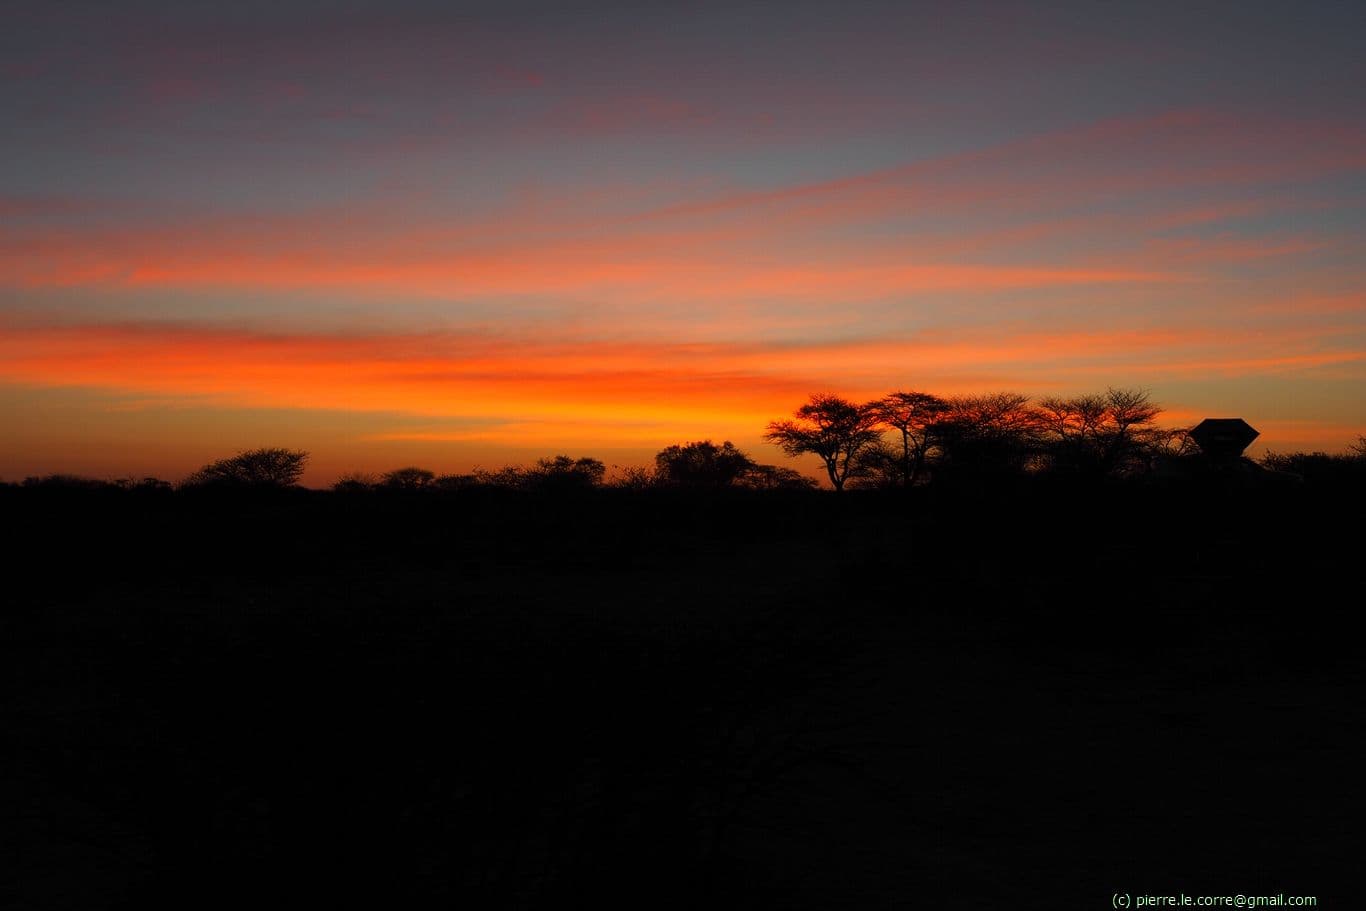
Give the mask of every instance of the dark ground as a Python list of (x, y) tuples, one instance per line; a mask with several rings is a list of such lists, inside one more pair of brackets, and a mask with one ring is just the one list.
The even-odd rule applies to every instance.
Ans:
[(1317, 894), (1320, 908), (1353, 908), (1362, 839), (1363, 668), (1356, 624), (1361, 607), (1361, 491), (1313, 487), (1273, 490), (1038, 485), (1010, 492), (695, 495), (614, 491), (554, 499), (487, 490), (413, 496), (295, 492), (272, 496), (6, 489), (0, 509), (15, 540), (5, 549), (7, 601), (0, 623), (5, 671), (0, 807), (14, 864), (0, 906), (9, 909), (211, 907), (520, 908), (1109, 908), (1112, 892)]

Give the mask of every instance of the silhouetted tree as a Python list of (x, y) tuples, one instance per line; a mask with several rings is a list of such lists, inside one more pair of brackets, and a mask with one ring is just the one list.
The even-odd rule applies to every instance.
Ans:
[(545, 492), (560, 492), (589, 489), (601, 483), (606, 471), (605, 463), (590, 457), (575, 458), (565, 455), (558, 455), (553, 457), (540, 459), (532, 467), (507, 466), (496, 471), (476, 470), (474, 476), (480, 484), (499, 487)]
[(390, 489), (405, 490), (417, 490), (426, 488), (433, 485), (436, 479), (435, 473), (425, 469), (410, 466), (391, 471), (385, 474), (382, 479), (383, 486)]
[(748, 489), (761, 490), (810, 490), (816, 487), (816, 481), (790, 468), (763, 464), (757, 464), (748, 469), (737, 481), (736, 486)]
[(902, 451), (893, 445), (881, 439), (866, 447), (858, 454), (857, 463), (848, 480), (848, 485), (862, 489), (876, 489), (885, 490), (906, 487), (905, 463)]
[(1000, 392), (984, 395), (956, 397), (948, 400), (948, 407), (930, 427), (939, 451), (940, 467), (957, 476), (996, 476), (1020, 473), (1032, 465), (1038, 454), (1042, 422), (1039, 412), (1030, 406), (1028, 397), (1017, 393)]
[[(920, 479), (925, 469), (933, 438), (932, 428), (948, 409), (950, 404), (943, 399), (928, 393), (897, 391), (867, 405), (882, 425), (897, 431), (901, 437), (901, 451), (898, 465), (903, 486), (910, 487)], [(885, 457), (866, 460), (875, 475), (884, 479), (887, 477)]]
[(670, 446), (655, 455), (655, 477), (659, 483), (685, 486), (728, 487), (733, 485), (757, 465), (751, 458), (728, 441), (718, 446), (709, 440)]
[(115, 480), (113, 484), (120, 489), (143, 492), (167, 492), (173, 490), (173, 485), (166, 481), (155, 477), (144, 477), (139, 479), (135, 478), (124, 478)]
[(871, 409), (830, 394), (817, 394), (793, 413), (796, 419), (769, 423), (764, 439), (779, 446), (789, 455), (815, 454), (822, 459), (831, 483), (836, 491), (842, 491), (847, 480), (859, 470), (859, 454), (881, 439), (877, 429), (878, 417)]
[(1191, 427), (1165, 429), (1155, 440), (1153, 445), (1154, 456), (1162, 458), (1183, 458), (1199, 454), (1199, 447), (1190, 436)]
[(636, 491), (643, 491), (656, 486), (657, 480), (656, 475), (652, 467), (642, 466), (627, 466), (613, 465), (612, 467), (617, 473), (608, 484), (613, 488)]
[(339, 477), (332, 486), (333, 491), (348, 493), (358, 493), (373, 490), (380, 481), (372, 474), (360, 472), (352, 472)]
[(602, 461), (590, 457), (572, 458), (563, 454), (550, 458), (539, 459), (527, 474), (526, 483), (534, 489), (549, 492), (582, 490), (598, 486), (605, 475), (606, 467)]
[(301, 477), (309, 455), (306, 451), (279, 448), (260, 448), (239, 453), (233, 457), (210, 463), (189, 476), (182, 482), (184, 486), (226, 486), (268, 488), (281, 488), (295, 485)]
[(1357, 441), (1349, 447), (1349, 452), (1354, 458), (1366, 460), (1366, 435), (1358, 437)]
[(1151, 401), (1146, 390), (1109, 388), (1105, 394), (1107, 423), (1104, 436), (1104, 464), (1107, 471), (1127, 471), (1146, 467), (1158, 445), (1167, 432), (1155, 426), (1155, 420), (1162, 412), (1161, 406)]
[(1270, 470), (1294, 475), (1311, 484), (1346, 486), (1366, 480), (1366, 456), (1357, 454), (1357, 448), (1353, 445), (1346, 454), (1330, 454), (1322, 451), (1286, 453), (1266, 452), (1259, 461), (1261, 466)]
[(473, 474), (478, 484), (483, 486), (513, 489), (520, 489), (527, 486), (528, 470), (522, 466), (509, 465), (496, 470), (491, 470), (476, 468)]
[(52, 474), (40, 476), (30, 476), (23, 479), (22, 486), (26, 488), (38, 488), (80, 490), (94, 490), (108, 488), (112, 486), (108, 481), (69, 474)]
[(452, 474), (437, 476), (430, 486), (438, 490), (447, 491), (465, 490), (479, 485), (479, 480), (475, 474)]
[(1153, 425), (1162, 408), (1149, 400), (1149, 394), (1142, 390), (1110, 388), (1106, 393), (1066, 398), (1048, 397), (1039, 402), (1037, 413), (1046, 450), (1055, 469), (1075, 474), (1106, 475), (1139, 471), (1147, 468), (1153, 456), (1160, 452), (1170, 433)]

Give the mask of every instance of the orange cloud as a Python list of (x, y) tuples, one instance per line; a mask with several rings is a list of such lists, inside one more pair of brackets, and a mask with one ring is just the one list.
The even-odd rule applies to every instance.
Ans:
[(1255, 330), (1175, 329), (1131, 331), (1043, 332), (1015, 327), (923, 333), (915, 337), (812, 344), (707, 344), (654, 341), (546, 341), (464, 333), (364, 335), (275, 334), (153, 326), (65, 327), (12, 327), (0, 334), (0, 379), (38, 385), (82, 386), (149, 394), (199, 396), (239, 405), (387, 411), (519, 420), (527, 418), (655, 425), (742, 415), (748, 420), (783, 412), (812, 389), (833, 388), (871, 395), (892, 384), (957, 386), (963, 375), (994, 369), (1026, 386), (1058, 374), (1110, 373), (1118, 369), (1145, 375), (1272, 371), (1359, 362), (1364, 352), (1323, 329), (1282, 330), (1273, 338)]
[[(224, 447), (280, 440), (318, 451), (313, 484), (352, 468), (378, 470), (416, 459), (450, 471), (572, 449), (639, 462), (660, 446), (686, 439), (725, 438), (756, 448), (764, 424), (789, 412), (813, 391), (830, 390), (861, 400), (908, 386), (950, 395), (1006, 387), (1036, 394), (1088, 390), (1116, 384), (1188, 385), (1234, 377), (1316, 377), (1326, 370), (1348, 371), (1366, 382), (1366, 341), (1344, 328), (1285, 327), (1273, 334), (1251, 328), (1045, 331), (1015, 325), (816, 344), (708, 344), (662, 341), (561, 341), (476, 333), (345, 334), (269, 333), (152, 325), (92, 326), (11, 325), (0, 329), (0, 390), (63, 387), (105, 402), (97, 452), (79, 429), (37, 412), (25, 420), (23, 440), (0, 447), (0, 463), (31, 470), (93, 470), (84, 464), (150, 464), (171, 477)], [(298, 422), (265, 421), (246, 410), (288, 410), (301, 416)], [(160, 455), (139, 455), (138, 440), (120, 437), (120, 427), (140, 428), (143, 450), (152, 438)], [(1169, 399), (1171, 423), (1203, 414)], [(1325, 449), (1345, 446), (1335, 438), (1314, 442)], [(205, 409), (216, 417), (203, 426)]]
[[(1208, 265), (1315, 252), (1325, 241), (1300, 235), (1266, 239), (1165, 237), (1174, 228), (1325, 203), (1291, 196), (1229, 194), (1228, 186), (1287, 176), (1313, 176), (1366, 167), (1366, 132), (1330, 124), (1274, 124), (1196, 112), (1117, 120), (888, 169), (819, 182), (651, 206), (654, 193), (628, 186), (552, 199), (530, 194), (500, 208), (440, 219), (413, 200), (382, 201), (291, 215), (179, 218), (168, 224), (22, 224), (1, 229), (0, 284), (19, 288), (218, 289), (376, 295), (461, 301), (514, 297), (645, 306), (665, 301), (717, 305), (756, 300), (824, 300), (827, 305), (949, 290), (963, 292), (1188, 280)], [(1151, 191), (1195, 188), (1224, 192), (1226, 197), (1153, 208)], [(920, 219), (928, 229), (837, 232), (908, 217)], [(1128, 145), (1142, 141), (1143, 156), (1127, 154)], [(1084, 211), (1103, 200), (1105, 212)]]
[(718, 301), (762, 297), (863, 299), (897, 293), (952, 289), (996, 289), (1162, 281), (1172, 277), (1164, 272), (1102, 265), (997, 265), (986, 263), (914, 262), (915, 247), (833, 257), (823, 261), (752, 248), (735, 251), (735, 236), (727, 231), (523, 244), (480, 251), (424, 252), (422, 239), (403, 250), (391, 242), (372, 252), (343, 243), (334, 248), (300, 248), (285, 241), (277, 250), (262, 250), (260, 244), (231, 237), (172, 237), (160, 231), (140, 236), (129, 231), (102, 237), (50, 235), (12, 246), (8, 255), (0, 254), (0, 282), (22, 287), (81, 286), (327, 290), (398, 293), (413, 296), (455, 299), (486, 296), (542, 295), (583, 296), (640, 302), (660, 298)]

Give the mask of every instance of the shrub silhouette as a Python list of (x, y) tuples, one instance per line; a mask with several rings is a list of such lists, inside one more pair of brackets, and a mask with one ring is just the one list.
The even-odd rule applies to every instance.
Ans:
[(361, 472), (352, 472), (339, 477), (332, 486), (332, 491), (348, 493), (358, 493), (372, 490), (378, 485), (378, 479), (373, 475)]
[(793, 469), (758, 463), (728, 440), (719, 445), (708, 440), (671, 445), (655, 455), (655, 469), (626, 469), (617, 485), (636, 489), (657, 486), (704, 489), (809, 490), (815, 486), (813, 481)]
[(305, 451), (280, 448), (260, 448), (241, 452), (232, 457), (210, 463), (189, 476), (182, 482), (182, 486), (191, 487), (218, 486), (256, 488), (283, 488), (297, 485), (310, 454)]
[(381, 482), (383, 486), (390, 489), (405, 490), (416, 490), (423, 489), (433, 486), (436, 480), (436, 474), (429, 470), (411, 466), (390, 471), (384, 475)]
[(21, 485), (26, 488), (37, 488), (75, 490), (95, 490), (108, 488), (113, 486), (107, 481), (68, 474), (52, 474), (48, 475), (26, 477)]
[(602, 461), (589, 457), (574, 458), (566, 455), (559, 455), (540, 459), (531, 467), (507, 466), (496, 471), (475, 471), (474, 476), (478, 483), (489, 486), (540, 492), (562, 492), (587, 490), (600, 486), (607, 468)]
[(817, 486), (814, 480), (793, 469), (765, 464), (758, 464), (747, 470), (737, 482), (736, 486), (747, 489), (758, 490), (812, 490)]
[(640, 492), (657, 486), (658, 482), (657, 476), (652, 468), (640, 466), (622, 466), (614, 465), (613, 467), (619, 474), (609, 482), (609, 486), (618, 489)]
[(758, 465), (729, 441), (718, 446), (709, 440), (672, 445), (655, 455), (656, 478), (659, 483), (686, 486), (711, 487), (728, 487), (735, 484)]
[(1366, 481), (1366, 455), (1358, 455), (1355, 444), (1347, 454), (1337, 455), (1319, 451), (1287, 453), (1268, 452), (1260, 460), (1261, 466), (1274, 471), (1292, 473), (1307, 482), (1333, 486), (1359, 485)]
[(598, 486), (602, 481), (607, 467), (602, 461), (590, 457), (572, 458), (563, 454), (547, 459), (541, 459), (527, 472), (526, 483), (534, 489), (548, 491), (580, 490)]
[(166, 492), (173, 489), (173, 485), (166, 481), (155, 477), (144, 477), (139, 479), (130, 477), (118, 479), (111, 483), (119, 489), (146, 492)]
[(479, 479), (473, 474), (450, 474), (437, 476), (429, 486), (433, 489), (443, 491), (450, 491), (471, 489), (479, 484)]

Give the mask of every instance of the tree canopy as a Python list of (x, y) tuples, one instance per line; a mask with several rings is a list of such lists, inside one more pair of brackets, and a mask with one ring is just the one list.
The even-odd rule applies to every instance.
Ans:
[(1040, 400), (1036, 411), (1039, 428), (1053, 469), (1073, 473), (1108, 475), (1142, 469), (1155, 448), (1165, 443), (1171, 432), (1158, 429), (1153, 423), (1163, 409), (1150, 400), (1148, 392), (1142, 390), (1109, 388), (1105, 393), (1064, 398), (1048, 397)]
[(394, 489), (409, 490), (423, 489), (434, 484), (436, 477), (435, 473), (429, 470), (414, 466), (410, 466), (387, 472), (382, 479), (382, 484), (386, 487)]
[(553, 457), (540, 459), (531, 467), (510, 466), (494, 471), (476, 471), (473, 476), (477, 482), (488, 486), (547, 492), (565, 492), (588, 489), (600, 485), (606, 472), (606, 465), (598, 459), (589, 457), (574, 458), (567, 455), (558, 455)]
[(734, 485), (758, 465), (748, 456), (726, 440), (719, 446), (707, 440), (669, 446), (655, 455), (656, 476), (660, 483), (686, 486), (727, 487)]
[(859, 456), (867, 449), (880, 441), (881, 436), (877, 428), (879, 417), (869, 406), (856, 404), (832, 394), (817, 394), (793, 413), (796, 420), (770, 422), (764, 438), (777, 445), (788, 455), (814, 454), (822, 460), (835, 491), (842, 491), (846, 483), (859, 469)]
[(870, 403), (868, 407), (881, 425), (897, 431), (901, 439), (901, 452), (895, 466), (902, 486), (912, 487), (922, 476), (934, 438), (933, 430), (935, 423), (949, 410), (949, 403), (936, 395), (915, 391), (896, 391)]
[(262, 488), (284, 488), (296, 485), (301, 477), (309, 456), (307, 451), (268, 447), (240, 452), (234, 456), (207, 464), (186, 478), (182, 484), (193, 487), (223, 486)]

